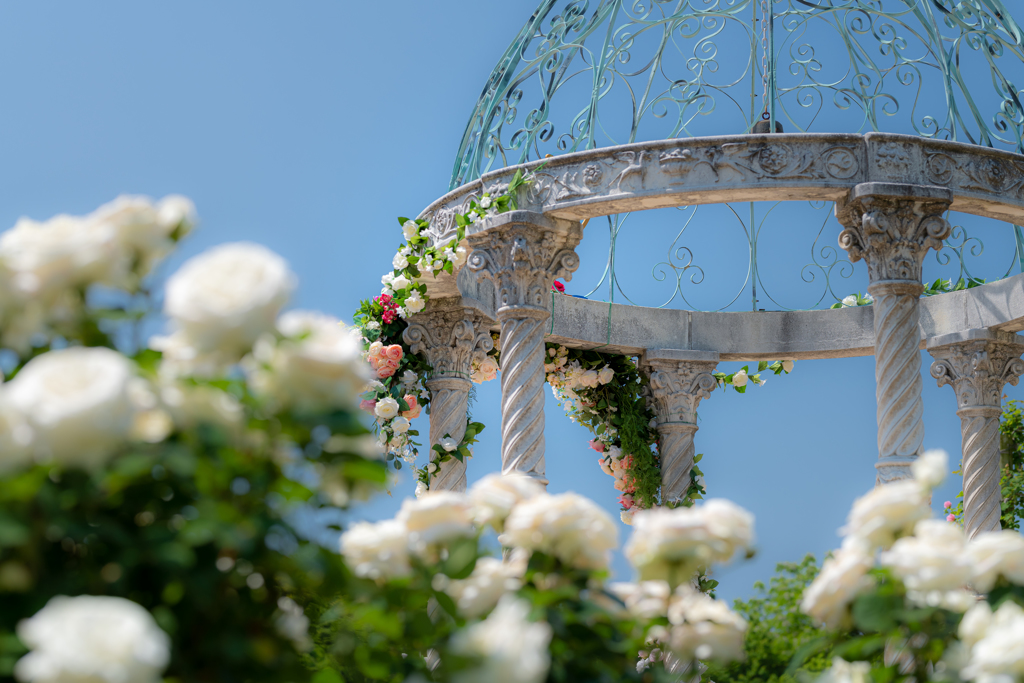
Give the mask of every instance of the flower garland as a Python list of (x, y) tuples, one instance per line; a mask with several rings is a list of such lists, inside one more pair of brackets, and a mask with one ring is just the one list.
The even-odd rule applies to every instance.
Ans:
[[(413, 464), (418, 454), (417, 430), (411, 429), (410, 420), (418, 417), (423, 408), (429, 409), (430, 395), (423, 382), (432, 374), (432, 368), (422, 356), (413, 354), (403, 339), (408, 317), (423, 310), (429, 298), (425, 281), (428, 274), (435, 278), (443, 274), (451, 275), (466, 261), (467, 251), (463, 244), (467, 225), (517, 208), (516, 196), (519, 189), (532, 181), (532, 176), (518, 170), (504, 194), (493, 196), (486, 192), (477, 200), (471, 200), (467, 212), (455, 215), (456, 235), (432, 244), (428, 234), (429, 220), (398, 217), (405, 239), (392, 260), (393, 270), (380, 278), (383, 287), (379, 295), (370, 300), (363, 300), (353, 319), (364, 341), (364, 356), (377, 377), (366, 386), (361, 407), (375, 416), (380, 448), (396, 469), (402, 469), (402, 463)], [(482, 360), (474, 361), (470, 378), (477, 383), (494, 379), (497, 375), (499, 346), (495, 339), (495, 349)], [(471, 445), (484, 425), (467, 421), (467, 435), (452, 452), (461, 453)]]

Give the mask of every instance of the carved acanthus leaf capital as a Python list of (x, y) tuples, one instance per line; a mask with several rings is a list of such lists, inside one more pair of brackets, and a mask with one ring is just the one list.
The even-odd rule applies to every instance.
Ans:
[(974, 339), (928, 349), (936, 359), (931, 365), (930, 373), (937, 381), (939, 386), (951, 385), (957, 396), (958, 409), (981, 407), (1000, 408), (1004, 384), (1016, 385), (1024, 371), (1024, 361), (1020, 357), (1024, 350), (1024, 344), (994, 339)]
[(579, 259), (574, 250), (583, 235), (578, 222), (556, 221), (537, 214), (514, 212), (489, 219), (495, 223), (468, 237), (468, 242), (472, 250), (467, 262), (467, 269), (476, 276), (493, 282), (495, 291), (495, 311), (499, 311), (520, 307), (544, 309), (549, 298), (553, 281), (557, 278), (571, 279), (572, 273), (579, 267)]
[(713, 361), (657, 361), (649, 363), (650, 373), (650, 394), (659, 425), (676, 423), (695, 424), (697, 407), (702, 399), (708, 398), (717, 385), (713, 373), (718, 363)]
[(493, 340), (489, 331), (490, 321), (475, 309), (464, 307), (460, 298), (456, 298), (431, 300), (425, 310), (413, 316), (403, 335), (403, 339), (413, 353), (424, 355), (433, 369), (433, 377), (455, 377), (469, 379), (473, 359), (480, 361), (493, 347)]
[[(890, 196), (883, 194), (857, 194), (858, 185), (849, 199), (837, 208), (837, 213), (845, 228), (839, 235), (839, 244), (848, 254), (851, 261), (867, 260), (870, 283), (900, 280), (920, 283), (922, 276), (922, 263), (929, 249), (940, 250), (952, 228), (944, 216), (951, 202), (949, 198), (930, 196)], [(898, 188), (908, 186), (888, 186)]]

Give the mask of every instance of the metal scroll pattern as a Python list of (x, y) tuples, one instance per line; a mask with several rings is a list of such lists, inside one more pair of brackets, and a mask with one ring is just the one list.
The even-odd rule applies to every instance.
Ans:
[[(451, 188), (477, 178), (486, 171), (556, 154), (638, 141), (750, 131), (762, 108), (758, 2), (749, 0), (543, 0), (495, 67), (473, 112), (460, 145), (451, 180)], [(1024, 35), (1001, 0), (773, 0), (771, 74), (774, 116), (790, 131), (859, 132), (882, 130), (956, 140), (1024, 152), (1024, 94), (1009, 76), (1024, 64)]]

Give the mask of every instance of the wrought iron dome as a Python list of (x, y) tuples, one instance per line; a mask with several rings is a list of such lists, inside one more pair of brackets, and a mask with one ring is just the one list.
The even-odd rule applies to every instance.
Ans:
[(472, 113), (458, 151), (451, 180), (452, 189), (489, 171), (551, 155), (641, 141), (750, 132), (762, 116), (789, 132), (906, 133), (1024, 152), (1024, 111), (1021, 87), (1024, 83), (1024, 34), (1002, 0), (543, 0), (497, 63)]

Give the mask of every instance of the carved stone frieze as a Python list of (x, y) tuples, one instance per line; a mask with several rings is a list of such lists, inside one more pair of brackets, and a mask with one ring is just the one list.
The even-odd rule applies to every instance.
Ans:
[(936, 191), (919, 191), (913, 186), (870, 183), (855, 187), (845, 203), (837, 205), (837, 214), (845, 228), (840, 234), (839, 243), (853, 263), (864, 258), (868, 263), (869, 279), (871, 283), (900, 280), (920, 283), (923, 261), (928, 249), (942, 249), (943, 241), (950, 235), (951, 227), (944, 217), (952, 199)]
[(558, 278), (569, 280), (580, 263), (574, 251), (582, 236), (582, 230), (577, 222), (553, 220), (541, 215), (524, 212), (510, 212), (484, 222), (478, 232), (468, 235), (468, 241), (472, 251), (467, 262), (467, 269), (477, 277), (494, 282), (495, 312), (500, 320), (504, 311), (516, 308), (546, 309), (553, 281)]
[(494, 347), (489, 330), (490, 321), (476, 309), (464, 306), (462, 298), (455, 297), (447, 299), (433, 299), (429, 301), (425, 310), (413, 316), (403, 335), (403, 339), (410, 347), (412, 353), (424, 355), (432, 367), (434, 377), (469, 377), (473, 359), (480, 360)]

